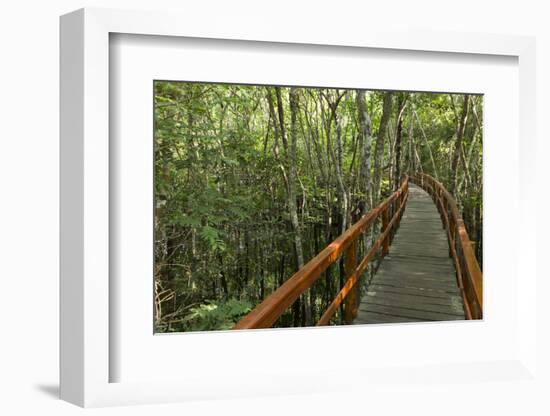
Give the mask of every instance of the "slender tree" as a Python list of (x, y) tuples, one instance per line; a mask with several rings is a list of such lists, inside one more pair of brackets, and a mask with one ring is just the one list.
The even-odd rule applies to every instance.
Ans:
[[(482, 97), (458, 95), (316, 88), (250, 86), (157, 81), (155, 85), (155, 229), (154, 308), (155, 330), (163, 332), (227, 329), (286, 282), (289, 278), (360, 218), (378, 205), (388, 192), (400, 185), (402, 174), (425, 169), (454, 191), (478, 258), (482, 259), (483, 114)], [(277, 327), (314, 325), (342, 288), (348, 274), (342, 256), (317, 279), (275, 323)], [(370, 227), (358, 249), (358, 262), (379, 233), (377, 223)], [(357, 288), (366, 286), (375, 267), (370, 266)], [(342, 322), (344, 311), (338, 310), (331, 324)]]
[(401, 179), (402, 172), (401, 169), (401, 160), (402, 140), (403, 118), (405, 107), (406, 102), (403, 96), (403, 93), (399, 93), (397, 101), (396, 130), (395, 146), (394, 159), (394, 173), (393, 177), (394, 179), (393, 190), (398, 189)]
[(449, 190), (453, 195), (455, 191), (457, 186), (457, 170), (458, 164), (463, 148), (463, 139), (467, 120), (469, 111), (469, 95), (465, 94), (463, 100), (462, 109), (459, 122), (457, 127), (455, 145), (452, 160), (450, 171)]
[(384, 93), (382, 114), (377, 134), (375, 151), (374, 172), (374, 187), (373, 194), (377, 204), (380, 200), (380, 194), (382, 171), (382, 159), (384, 151), (386, 136), (392, 108), (392, 99), (393, 97), (391, 92)]

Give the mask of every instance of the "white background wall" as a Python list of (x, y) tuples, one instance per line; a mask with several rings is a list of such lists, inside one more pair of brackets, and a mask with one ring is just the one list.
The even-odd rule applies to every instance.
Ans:
[[(58, 95), (59, 78), (58, 16), (83, 6), (124, 8), (177, 10), (189, 13), (190, 19), (207, 19), (214, 13), (226, 16), (245, 15), (258, 20), (274, 19), (281, 22), (281, 29), (288, 25), (323, 25), (329, 32), (341, 25), (366, 25), (387, 21), (398, 22), (405, 27), (430, 27), (437, 30), (466, 31), (536, 35), (538, 44), (538, 81), (539, 182), (542, 190), (547, 163), (544, 155), (550, 151), (546, 136), (546, 121), (549, 114), (550, 46), (549, 14), (543, 1), (493, 1), (465, 0), (457, 1), (391, 0), (333, 1), (222, 1), (114, 0), (108, 1), (20, 0), (4, 2), (0, 10), (0, 83), (0, 178), (2, 197), (0, 208), (0, 311), (2, 330), (0, 345), (0, 414), (77, 414), (83, 410), (57, 400), (58, 366)], [(369, 410), (369, 403), (381, 403), (380, 398), (369, 400), (367, 391), (363, 397), (349, 397), (342, 393), (303, 397), (285, 397), (93, 410), (100, 415), (143, 415), (158, 411), (167, 414), (323, 414), (355, 413), (392, 414), (406, 401), (412, 414), (464, 414), (468, 408), (470, 414), (549, 414), (548, 394), (550, 387), (534, 389), (528, 384), (487, 383), (470, 391), (468, 405), (453, 395), (453, 386), (434, 386), (432, 398), (421, 391), (414, 391), (406, 398), (390, 400), (391, 390), (385, 406)], [(549, 305), (539, 301), (539, 366), (542, 375), (548, 382), (549, 320)], [(548, 245), (548, 221), (543, 219), (548, 198), (540, 194), (539, 211), (539, 275), (550, 278), (549, 267), (543, 262)], [(538, 287), (539, 299), (550, 293), (550, 284), (542, 279)]]

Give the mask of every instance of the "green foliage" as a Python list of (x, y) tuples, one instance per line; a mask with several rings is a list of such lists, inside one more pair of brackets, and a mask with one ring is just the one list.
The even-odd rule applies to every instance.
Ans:
[(187, 331), (218, 330), (231, 329), (238, 320), (252, 309), (252, 305), (251, 301), (232, 299), (220, 302), (213, 301), (209, 301), (196, 307), (190, 309), (190, 313), (183, 318), (182, 323)]
[[(289, 159), (291, 128), (289, 88), (280, 87), (280, 104), (274, 87), (156, 81), (155, 88), (154, 152), (155, 194), (155, 256), (157, 292), (157, 330), (165, 332), (229, 328), (244, 314), (275, 290), (297, 270), (296, 239), (289, 209), (289, 169), (292, 163), (296, 173), (295, 189), (299, 229), (305, 261), (309, 260), (340, 234), (344, 217), (348, 226), (357, 219), (370, 189), (375, 189), (374, 178), (378, 176), (381, 199), (394, 190), (393, 167), (398, 164), (402, 174), (417, 168), (433, 175), (437, 169), (440, 181), (449, 181), (451, 160), (456, 148), (457, 113), (461, 110), (462, 95), (396, 92), (392, 96), (392, 108), (377, 173), (374, 162), (377, 136), (382, 120), (384, 99), (388, 93), (383, 91), (366, 91), (366, 108), (370, 122), (370, 184), (362, 183), (361, 169), (369, 170), (362, 157), (356, 90), (298, 87), (296, 160)], [(482, 170), (482, 97), (472, 97), (474, 112), (469, 115), (463, 145), (470, 175), (465, 175), (461, 163), (456, 196), (464, 210), (468, 227), (479, 230), (477, 240), (481, 240)], [(314, 315), (318, 316), (339, 291), (341, 265), (336, 264), (312, 289)], [(287, 312), (277, 325), (299, 325), (303, 319), (302, 305)], [(401, 160), (396, 160), (398, 101), (405, 104), (402, 114)], [(348, 206), (346, 211), (336, 168), (339, 163)]]

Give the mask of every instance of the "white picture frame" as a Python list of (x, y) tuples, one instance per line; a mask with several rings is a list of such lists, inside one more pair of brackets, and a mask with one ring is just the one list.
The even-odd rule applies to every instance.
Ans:
[[(466, 382), (479, 383), (483, 378), (470, 378), (471, 372), (484, 371), (486, 377), (520, 381), (536, 377), (536, 306), (535, 301), (536, 275), (534, 253), (527, 242), (535, 241), (536, 216), (527, 214), (527, 207), (534, 202), (534, 184), (527, 179), (535, 174), (535, 119), (535, 40), (528, 37), (466, 33), (434, 33), (427, 31), (405, 31), (387, 26), (385, 30), (373, 27), (328, 34), (323, 30), (303, 32), (296, 27), (280, 32), (278, 25), (242, 26), (236, 33), (234, 23), (219, 18), (205, 26), (203, 21), (172, 13), (126, 11), (102, 9), (83, 9), (61, 17), (61, 352), (61, 398), (82, 407), (178, 401), (213, 398), (250, 397), (261, 395), (309, 393), (360, 389), (406, 377), (407, 370), (382, 368), (359, 372), (344, 366), (341, 371), (322, 367), (315, 373), (271, 373), (268, 379), (234, 381), (234, 374), (220, 374), (215, 382), (205, 376), (172, 381), (110, 382), (110, 362), (115, 358), (109, 348), (110, 299), (109, 294), (109, 229), (110, 225), (109, 204), (110, 170), (109, 145), (109, 35), (115, 33), (177, 37), (291, 44), (433, 52), (443, 54), (503, 55), (517, 58), (519, 70), (519, 185), (518, 213), (519, 217), (517, 256), (522, 270), (522, 287), (517, 292), (517, 319), (523, 324), (518, 327), (516, 352), (505, 360), (456, 364), (447, 361), (435, 366), (418, 363), (417, 376), (421, 380), (433, 380), (436, 374), (445, 373)], [(322, 382), (323, 378), (330, 379), (331, 383)]]

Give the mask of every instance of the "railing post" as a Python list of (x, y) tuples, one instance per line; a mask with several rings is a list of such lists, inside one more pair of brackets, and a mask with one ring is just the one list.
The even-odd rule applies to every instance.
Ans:
[[(389, 207), (390, 218), (393, 218), (397, 211), (397, 203), (398, 198), (396, 198), (396, 200), (391, 203)], [(389, 239), (390, 246), (393, 242), (395, 232), (398, 226), (394, 226), (388, 235)]]
[(456, 249), (456, 224), (454, 220), (453, 215), (449, 215), (449, 234), (450, 236), (449, 241), (450, 246), (449, 249), (449, 257), (452, 257), (452, 249), (451, 245)]
[[(352, 324), (358, 313), (359, 301), (359, 290), (360, 286), (358, 282), (345, 299), (344, 308), (344, 320), (346, 324)], [(346, 250), (345, 253), (345, 270), (347, 280), (353, 273), (357, 266), (357, 239), (354, 239)]]
[(441, 211), (440, 214), (441, 219), (442, 227), (444, 230), (446, 228), (445, 219), (449, 217), (449, 212), (447, 202), (447, 200), (442, 197), (441, 187), (440, 189), (438, 186), (437, 196), (438, 204)]
[[(401, 205), (403, 205), (408, 197), (409, 197), (409, 185), (407, 182), (407, 185), (404, 190), (403, 188), (403, 193), (401, 194), (401, 198), (399, 198), (399, 204), (397, 207), (397, 209), (401, 208)], [(403, 208), (399, 213), (399, 220), (397, 223), (398, 225), (401, 224), (401, 218), (403, 218), (403, 213), (404, 215), (405, 211)]]
[[(387, 229), (390, 221), (389, 212), (389, 206), (383, 211), (382, 216), (382, 233), (386, 232)], [(391, 230), (384, 239), (382, 243), (382, 251), (381, 253), (382, 257), (383, 257), (389, 253), (390, 238)], [(393, 203), (389, 205), (391, 206)]]

